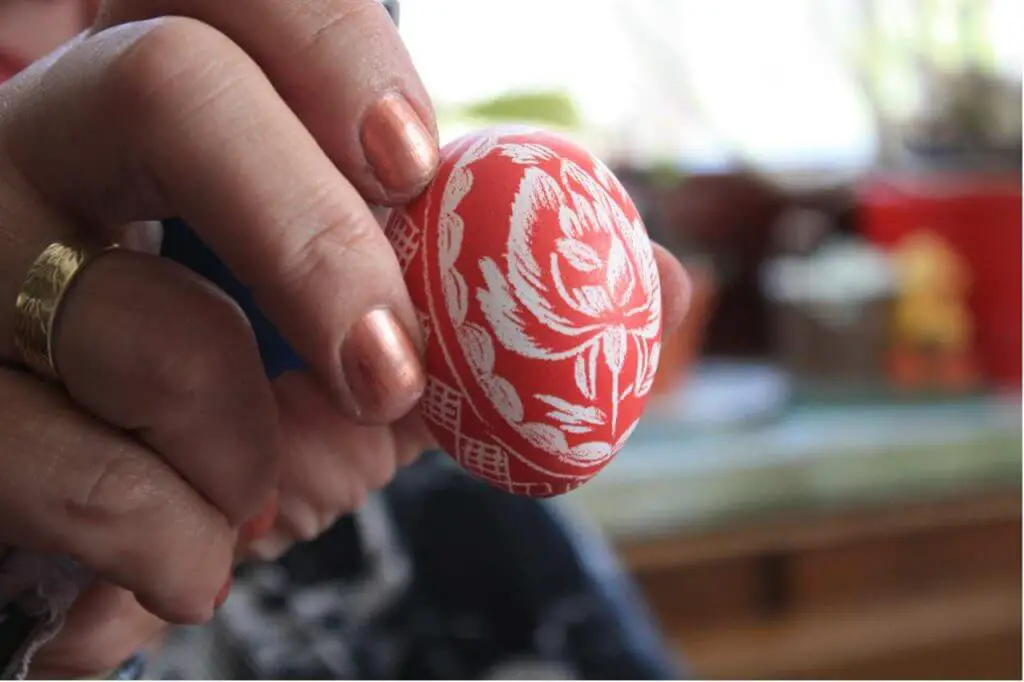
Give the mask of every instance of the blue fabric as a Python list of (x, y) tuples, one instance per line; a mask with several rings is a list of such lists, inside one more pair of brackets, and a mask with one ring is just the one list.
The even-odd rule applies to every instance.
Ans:
[(129, 681), (142, 679), (147, 665), (147, 658), (146, 654), (140, 652), (133, 655), (127, 660), (107, 679), (118, 681)]
[[(377, 558), (381, 575), (394, 574), (398, 565), (411, 566), (410, 583), (389, 587), (399, 598), (385, 613), (347, 615), (345, 602), (336, 606), (335, 621), (354, 621), (344, 628), (319, 622), (289, 624), (287, 632), (307, 630), (296, 649), (290, 653), (274, 606), (328, 585), (342, 602), (355, 581), (368, 591), (376, 581), (358, 578), (366, 569), (363, 542), (354, 530), (353, 517), (344, 518), (318, 541), (300, 546), (268, 570), (286, 571), (276, 599), (266, 599), (257, 580), (248, 585), (245, 572), (239, 575), (233, 594), (252, 590), (251, 606), (240, 614), (237, 629), (230, 626), (231, 600), (223, 612), (222, 624), (237, 644), (239, 658), (249, 662), (240, 676), (257, 678), (472, 679), (505, 660), (527, 655), (558, 663), (579, 679), (676, 679), (681, 674), (627, 576), (619, 569), (603, 540), (572, 525), (552, 504), (507, 494), (468, 477), (437, 452), (400, 474), (380, 499), (397, 539), (390, 559)], [(257, 307), (251, 293), (182, 222), (166, 222), (163, 254), (204, 276), (237, 301), (252, 323), (268, 375), (272, 378), (303, 363)], [(308, 661), (304, 652), (314, 640), (327, 640), (353, 650), (338, 660)], [(366, 659), (352, 652), (399, 641), (408, 655)], [(452, 628), (467, 621), (475, 624), (476, 640), (466, 643)], [(258, 665), (258, 652), (272, 643), (280, 656)]]
[(169, 220), (164, 222), (163, 256), (182, 264), (206, 278), (225, 292), (239, 304), (249, 319), (255, 333), (266, 372), (270, 378), (275, 378), (286, 371), (303, 368), (303, 361), (258, 308), (248, 287), (239, 282), (214, 253), (180, 220)]

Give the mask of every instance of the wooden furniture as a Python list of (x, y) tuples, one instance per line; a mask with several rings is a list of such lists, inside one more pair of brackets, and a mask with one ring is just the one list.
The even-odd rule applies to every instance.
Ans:
[(597, 477), (566, 500), (612, 538), (663, 625), (697, 678), (1020, 678), (1021, 670), (1021, 408), (1018, 395), (946, 402), (905, 404), (792, 405), (778, 419), (705, 431), (653, 411), (621, 454)]
[(1021, 678), (1021, 498), (1018, 490), (980, 491), (928, 503), (886, 504), (850, 513), (777, 515), (769, 519), (700, 530), (691, 530), (621, 544), (622, 554), (668, 634), (697, 678)]

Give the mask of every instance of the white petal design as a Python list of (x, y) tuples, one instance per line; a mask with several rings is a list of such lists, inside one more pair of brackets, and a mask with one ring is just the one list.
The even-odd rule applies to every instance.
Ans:
[(518, 164), (525, 165), (535, 165), (542, 161), (551, 159), (555, 156), (552, 150), (546, 146), (532, 143), (510, 143), (501, 145), (502, 155), (507, 158)]
[(598, 269), (602, 266), (602, 261), (600, 257), (592, 247), (585, 243), (574, 239), (564, 238), (557, 241), (557, 247), (560, 254), (577, 270), (583, 272), (591, 272)]
[(565, 434), (559, 429), (548, 424), (532, 422), (521, 425), (519, 430), (521, 435), (529, 441), (534, 446), (550, 453), (565, 456), (571, 455)]
[(594, 388), (595, 397), (596, 395), (597, 373), (598, 363), (598, 359), (601, 348), (600, 342), (593, 342), (587, 354), (587, 369), (589, 380)]
[(625, 361), (627, 346), (627, 331), (622, 327), (614, 327), (607, 330), (603, 338), (604, 359), (608, 368), (612, 373), (617, 375), (622, 371)]
[(472, 141), (469, 146), (457, 162), (456, 167), (464, 167), (482, 159), (496, 147), (497, 141), (493, 135), (487, 134), (482, 134)]
[(438, 227), (438, 240), (439, 264), (442, 272), (450, 270), (454, 267), (461, 248), (464, 230), (464, 222), (458, 214), (452, 213), (442, 213), (439, 218)]
[(626, 399), (634, 390), (634, 384), (630, 383), (621, 390), (619, 394), (618, 399), (620, 402)]
[(592, 363), (588, 362), (588, 358), (592, 359), (596, 357), (595, 353), (596, 345), (593, 345), (589, 352), (578, 354), (574, 362), (574, 372), (576, 385), (581, 394), (589, 400), (594, 400), (596, 396), (596, 363)]
[(562, 416), (561, 421), (574, 424), (587, 423), (599, 426), (606, 422), (606, 416), (598, 407), (574, 404), (556, 396), (543, 394), (536, 394), (535, 398), (556, 409)]
[(447, 309), (453, 325), (457, 327), (463, 324), (468, 310), (468, 289), (465, 281), (461, 274), (455, 270), (450, 270), (442, 276), (442, 283), (443, 293)]
[(509, 382), (501, 377), (492, 374), (481, 379), (480, 385), (501, 415), (510, 423), (517, 424), (524, 419), (524, 410), (522, 402), (514, 386)]
[(606, 268), (606, 278), (608, 289), (615, 304), (619, 306), (625, 305), (632, 295), (635, 285), (633, 270), (623, 243), (616, 237), (612, 237)]
[(539, 209), (558, 210), (562, 203), (564, 196), (555, 179), (538, 168), (530, 167), (525, 171), (513, 204), (508, 244), (508, 282), (516, 299), (534, 315), (541, 324), (554, 331), (564, 334), (572, 334), (573, 328), (568, 320), (555, 312), (557, 302), (550, 299), (552, 292), (547, 291), (542, 279), (543, 272), (534, 254), (534, 232), (537, 222)]
[(595, 160), (594, 169), (594, 175), (608, 192), (620, 191), (624, 195), (627, 193), (621, 188), (620, 184), (608, 167), (599, 160)]
[(607, 221), (602, 220), (596, 209), (593, 201), (585, 196), (575, 192), (570, 194), (579, 223), (579, 230), (581, 235), (591, 232), (606, 232), (607, 230), (605, 226)]
[(523, 317), (523, 311), (517, 300), (512, 296), (506, 280), (493, 260), (487, 257), (480, 260), (480, 268), (487, 287), (477, 291), (477, 298), (482, 311), (499, 342), (503, 347), (524, 356), (539, 359), (550, 359), (550, 354), (535, 339), (526, 332)]
[(611, 444), (601, 441), (595, 441), (581, 444), (572, 448), (571, 453), (572, 458), (578, 461), (589, 463), (596, 463), (608, 458), (614, 453)]
[(445, 187), (441, 208), (441, 213), (444, 214), (453, 212), (472, 187), (473, 181), (473, 174), (468, 168), (462, 167), (457, 167), (453, 171)]
[(597, 318), (607, 312), (612, 310), (613, 305), (606, 288), (602, 286), (588, 285), (575, 289), (566, 296), (566, 301), (589, 316)]
[(657, 341), (652, 346), (650, 352), (650, 356), (647, 360), (645, 370), (641, 377), (638, 373), (636, 396), (642, 397), (648, 394), (651, 390), (657, 375), (657, 370), (660, 358), (661, 343)]
[(661, 329), (660, 314), (660, 295), (656, 297), (652, 297), (652, 300), (648, 307), (648, 315), (643, 325), (636, 329), (634, 333), (643, 338), (650, 340), (659, 338)]
[[(610, 458), (636, 426), (635, 421), (622, 433), (619, 404), (650, 392), (660, 353), (660, 284), (653, 252), (641, 220), (634, 219), (627, 195), (610, 171), (598, 161), (580, 163), (558, 159), (542, 138), (539, 144), (518, 139), (506, 129), (485, 131), (460, 146), (460, 155), (444, 186), (437, 229), (442, 293), (465, 357), (488, 401), (527, 442), (570, 463), (589, 468)], [(470, 292), (459, 270), (468, 264), (459, 256), (467, 234), (458, 210), (475, 181), (472, 164), (494, 153), (512, 162), (519, 184), (511, 203), (505, 254), (478, 260), (480, 282), (472, 293), (484, 319), (466, 323)], [(495, 374), (497, 354), (508, 351), (536, 360), (572, 362), (572, 379), (565, 395), (535, 394), (520, 396), (512, 382)], [(595, 405), (600, 395), (607, 414)]]
[(660, 288), (660, 280), (652, 248), (644, 227), (639, 218), (631, 223), (622, 215), (621, 225), (623, 229), (621, 230), (628, 243), (629, 249), (636, 259), (642, 284), (647, 293), (651, 293)]
[(649, 354), (646, 343), (644, 343), (644, 339), (639, 335), (631, 334), (637, 358), (637, 362), (635, 374), (635, 381), (637, 388), (637, 395), (640, 396), (641, 385), (647, 371), (647, 364), (649, 360)]
[(457, 333), (461, 347), (470, 363), (478, 374), (490, 374), (494, 372), (495, 364), (495, 349), (490, 335), (480, 326), (469, 322), (457, 328)]
[(579, 238), (583, 233), (579, 218), (576, 213), (568, 207), (563, 205), (559, 210), (559, 220), (560, 228), (563, 234), (570, 238)]
[(568, 160), (562, 162), (561, 171), (561, 179), (564, 186), (568, 188), (573, 187), (577, 187), (583, 190), (593, 203), (596, 200), (607, 200), (607, 192), (594, 180), (592, 176), (577, 164)]

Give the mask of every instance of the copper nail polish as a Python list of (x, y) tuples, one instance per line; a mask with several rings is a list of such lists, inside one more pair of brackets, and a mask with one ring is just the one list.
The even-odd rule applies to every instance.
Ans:
[(403, 96), (393, 92), (378, 101), (367, 114), (362, 124), (361, 137), (365, 155), (380, 182), (388, 189), (403, 193), (415, 191), (428, 180), (438, 161), (438, 151), (436, 142), (415, 111)]
[(416, 403), (425, 388), (425, 374), (418, 355), (408, 334), (391, 312), (386, 309), (378, 309), (370, 312), (350, 330), (342, 350), (342, 363), (346, 381), (362, 417), (372, 420), (392, 421), (406, 414)]

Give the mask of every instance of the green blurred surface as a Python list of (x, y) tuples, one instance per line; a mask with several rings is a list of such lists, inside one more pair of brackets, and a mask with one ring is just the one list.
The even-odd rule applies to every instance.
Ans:
[(489, 99), (458, 106), (443, 107), (438, 113), (440, 120), (447, 122), (471, 122), (475, 125), (483, 126), (507, 123), (523, 123), (569, 130), (577, 128), (581, 123), (579, 111), (573, 99), (566, 93), (558, 91), (525, 91), (506, 93)]
[(806, 405), (793, 408), (773, 422), (725, 431), (698, 433), (665, 420), (648, 420), (612, 463), (592, 481), (567, 497), (566, 502), (613, 536), (642, 536), (686, 528), (740, 522), (771, 514), (804, 513), (943, 497), (980, 489), (1020, 488), (1021, 482), (1021, 408), (1019, 399), (976, 398), (917, 404), (857, 405)]

